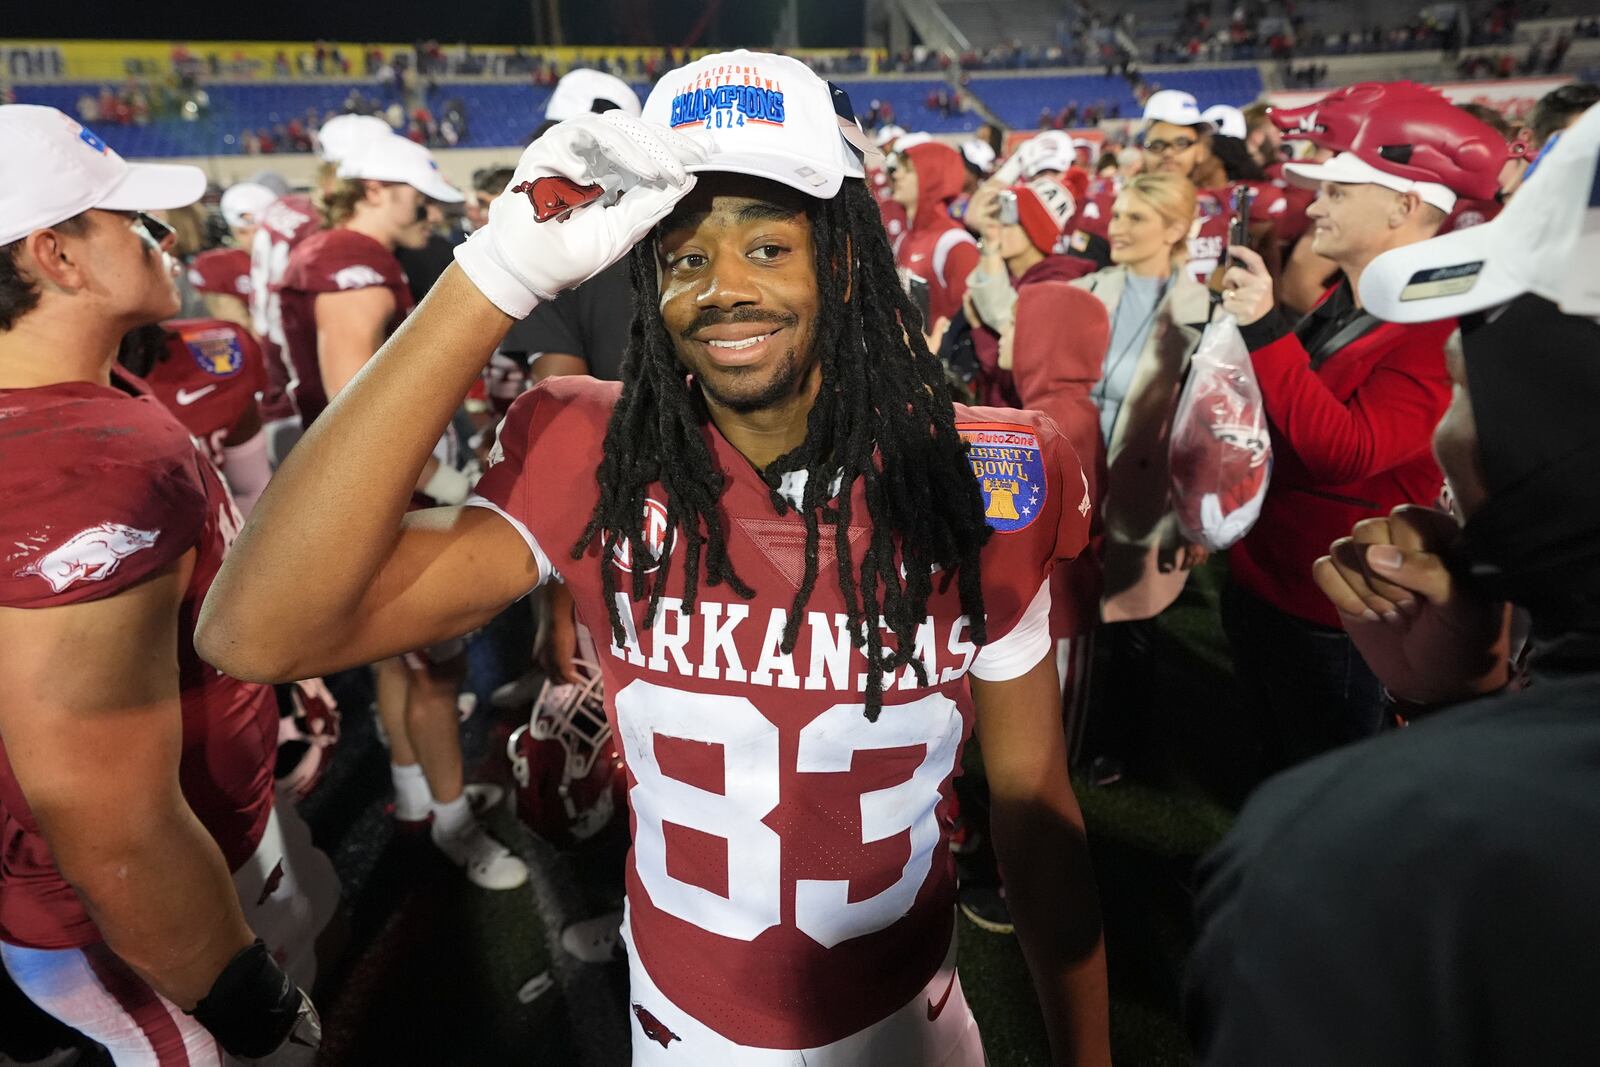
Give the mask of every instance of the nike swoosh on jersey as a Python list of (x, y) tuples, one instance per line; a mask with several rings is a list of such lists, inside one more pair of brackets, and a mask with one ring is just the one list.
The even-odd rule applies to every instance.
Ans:
[(193, 392), (189, 392), (181, 388), (176, 392), (176, 403), (181, 406), (188, 406), (193, 404), (216, 389), (218, 385), (212, 384)]
[(930, 1022), (936, 1021), (944, 1009), (952, 992), (957, 972), (952, 968), (949, 981), (943, 994), (936, 1004), (930, 999), (927, 1010), (927, 1017)]

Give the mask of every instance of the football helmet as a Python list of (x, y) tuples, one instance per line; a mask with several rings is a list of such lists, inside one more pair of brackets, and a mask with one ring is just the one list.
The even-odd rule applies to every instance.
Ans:
[(333, 748), (339, 738), (340, 718), (337, 702), (321, 678), (274, 686), (280, 716), (275, 774), (276, 787), (279, 794), (295, 801), (303, 799), (314, 789), (331, 760)]
[(569, 684), (546, 680), (534, 703), (530, 721), (514, 730), (506, 746), (516, 784), (518, 814), (533, 831), (554, 844), (572, 846), (599, 833), (623, 804), (626, 784), (621, 753), (606, 715), (602, 677), (598, 666), (582, 658), (572, 660), (581, 681)]

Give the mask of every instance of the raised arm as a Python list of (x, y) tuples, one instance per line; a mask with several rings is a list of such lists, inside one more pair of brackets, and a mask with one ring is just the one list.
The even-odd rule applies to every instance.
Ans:
[(405, 515), (407, 503), (445, 425), (515, 318), (525, 316), (538, 301), (589, 278), (619, 258), (652, 228), (694, 184), (678, 159), (700, 151), (676, 136), (617, 113), (579, 118), (552, 130), (525, 151), (512, 183), (554, 182), (579, 187), (622, 176), (627, 191), (593, 201), (559, 221), (539, 222), (532, 196), (508, 193), (495, 201), (489, 225), (475, 233), (417, 310), (345, 386), (275, 475), (213, 584), (195, 637), (202, 656), (238, 678), (288, 680), (316, 675), (465, 633), (538, 584), (540, 574), (532, 550), (512, 524), (483, 508), (442, 509)]

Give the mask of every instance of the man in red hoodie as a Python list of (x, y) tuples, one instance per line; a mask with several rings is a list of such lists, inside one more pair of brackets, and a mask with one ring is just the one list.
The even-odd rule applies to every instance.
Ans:
[[(1385, 251), (1431, 238), (1459, 198), (1494, 180), (1505, 154), (1490, 151), (1493, 132), (1442, 100), (1379, 102), (1363, 117), (1347, 148), (1323, 164), (1288, 164), (1288, 180), (1317, 187), (1319, 196), (1309, 209), (1313, 251), (1338, 265), (1342, 277), (1311, 313), (1295, 325), (1274, 307), (1273, 282), (1253, 250), (1233, 248), (1234, 265), (1225, 273), (1223, 306), (1240, 320), (1270, 422), (1275, 456), (1271, 484), (1255, 527), (1231, 552), (1232, 582), (1223, 595), (1223, 619), (1246, 700), (1271, 772), (1379, 731), (1385, 713), (1384, 692), (1312, 580), (1311, 567), (1330, 542), (1363, 518), (1385, 515), (1399, 504), (1433, 504), (1444, 484), (1429, 441), (1452, 393), (1443, 351), (1455, 321), (1402, 325), (1380, 322), (1362, 307), (1357, 286), (1368, 263)], [(1450, 278), (1418, 278), (1412, 282), (1419, 295), (1448, 284)]]
[(903, 283), (916, 301), (922, 303), (922, 292), (926, 291), (926, 332), (935, 333), (934, 324), (941, 319), (950, 320), (961, 307), (968, 277), (979, 261), (979, 251), (974, 237), (950, 215), (949, 206), (963, 191), (966, 170), (961, 153), (946, 145), (931, 141), (914, 145), (895, 155), (890, 165), (892, 199), (905, 208), (910, 223), (895, 252)]

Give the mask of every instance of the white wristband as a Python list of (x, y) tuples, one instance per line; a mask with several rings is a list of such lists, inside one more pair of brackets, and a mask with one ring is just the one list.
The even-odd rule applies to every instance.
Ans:
[(490, 232), (487, 226), (476, 231), (453, 251), (455, 260), (471, 281), (488, 300), (506, 314), (519, 320), (525, 318), (540, 303), (540, 297), (501, 263), (494, 250)]
[(453, 506), (462, 504), (471, 493), (473, 482), (466, 474), (444, 463), (440, 463), (421, 490), (423, 494), (444, 505)]

